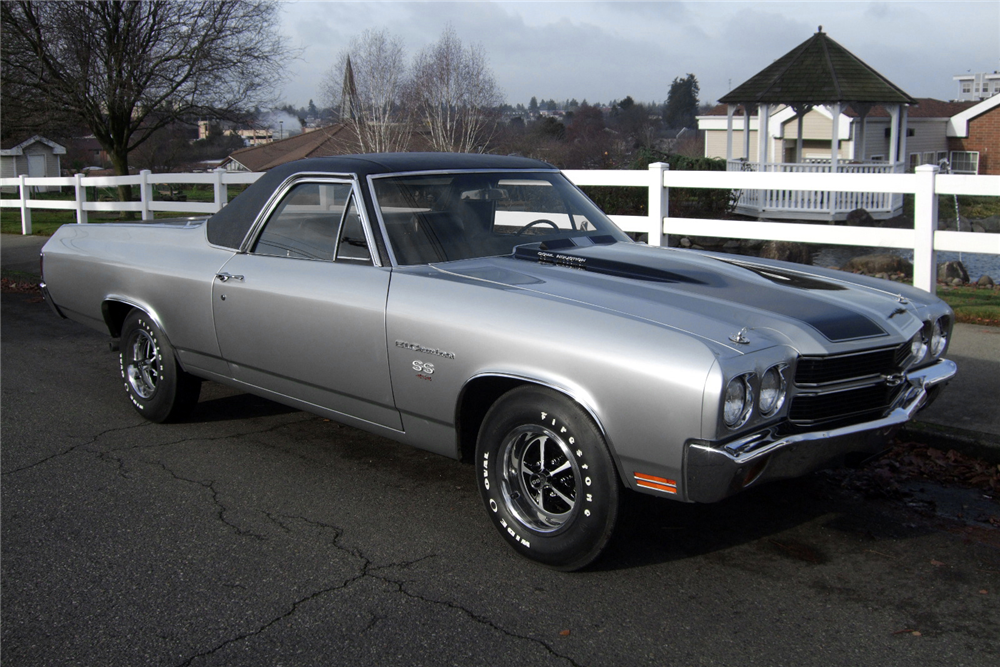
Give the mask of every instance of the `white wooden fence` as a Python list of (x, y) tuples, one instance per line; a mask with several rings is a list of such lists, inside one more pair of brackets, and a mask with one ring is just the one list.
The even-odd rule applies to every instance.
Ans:
[[(914, 253), (914, 285), (934, 294), (936, 287), (936, 251), (946, 251), (1000, 255), (1000, 234), (989, 234), (938, 230), (938, 195), (1000, 196), (1000, 176), (941, 175), (936, 165), (919, 166), (914, 174), (829, 174), (697, 171), (668, 171), (668, 165), (658, 163), (649, 166), (649, 172), (601, 170), (565, 172), (578, 185), (646, 185), (649, 189), (649, 217), (611, 216), (625, 231), (648, 232), (650, 245), (664, 245), (666, 235), (687, 235), (743, 239), (786, 241), (828, 245), (840, 245), (911, 249)], [(826, 190), (832, 192), (881, 192), (914, 195), (914, 229), (833, 226), (826, 224), (678, 218), (669, 216), (668, 190), (672, 187), (743, 190)]]
[[(937, 230), (938, 195), (1000, 196), (1000, 176), (941, 175), (936, 165), (919, 166), (914, 174), (839, 174), (700, 171), (669, 171), (667, 164), (655, 163), (645, 171), (607, 170), (567, 170), (566, 175), (579, 186), (628, 186), (648, 188), (649, 216), (610, 216), (624, 231), (646, 233), (651, 245), (665, 245), (667, 235), (683, 235), (909, 249), (914, 250), (914, 285), (933, 293), (936, 285), (936, 251), (946, 251), (1000, 255), (1000, 235)], [(258, 173), (232, 173), (219, 170), (201, 174), (153, 174), (147, 171), (128, 177), (12, 178), (0, 179), (0, 187), (17, 186), (19, 197), (0, 199), (1, 206), (20, 208), (23, 234), (31, 234), (31, 209), (66, 209), (75, 211), (77, 222), (86, 224), (89, 211), (138, 211), (144, 219), (151, 219), (156, 211), (183, 213), (212, 214), (228, 202), (228, 185), (251, 183), (262, 175)], [(669, 216), (668, 197), (670, 187), (741, 190), (825, 191), (835, 193), (871, 192), (914, 195), (914, 229), (890, 229), (779, 222), (677, 218)], [(152, 196), (156, 185), (211, 184), (214, 190), (213, 202), (158, 201)], [(87, 201), (86, 188), (107, 188), (125, 184), (139, 187), (139, 201)], [(35, 186), (74, 187), (76, 199), (63, 201), (32, 199), (30, 190)]]

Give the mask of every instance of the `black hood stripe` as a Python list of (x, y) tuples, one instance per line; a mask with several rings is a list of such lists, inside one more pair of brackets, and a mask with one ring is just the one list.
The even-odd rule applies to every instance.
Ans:
[(834, 283), (769, 268), (726, 262), (727, 266), (742, 270), (743, 275), (733, 275), (732, 271), (712, 272), (691, 267), (685, 262), (676, 262), (668, 253), (633, 244), (596, 244), (550, 247), (543, 244), (528, 244), (515, 248), (515, 258), (559, 265), (618, 277), (671, 284), (675, 290), (705, 296), (772, 312), (808, 324), (833, 343), (889, 335), (879, 324), (861, 313), (821, 297), (816, 292), (840, 291), (844, 288)]

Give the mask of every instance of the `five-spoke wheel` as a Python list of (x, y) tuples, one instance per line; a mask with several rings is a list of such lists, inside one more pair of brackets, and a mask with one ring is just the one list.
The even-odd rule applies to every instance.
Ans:
[(542, 387), (527, 385), (512, 390), (500, 398), (487, 413), (479, 433), (476, 456), (480, 490), (490, 516), (500, 533), (516, 551), (528, 558), (559, 569), (574, 570), (585, 566), (597, 558), (608, 542), (617, 522), (621, 487), (603, 436), (592, 418), (579, 405), (558, 393)]
[(183, 371), (178, 364), (172, 348), (160, 328), (143, 311), (133, 310), (122, 325), (120, 350), (121, 354), (121, 371), (126, 390), (135, 409), (145, 418), (155, 422), (164, 422), (178, 420), (189, 414), (197, 402), (201, 385), (200, 379)]

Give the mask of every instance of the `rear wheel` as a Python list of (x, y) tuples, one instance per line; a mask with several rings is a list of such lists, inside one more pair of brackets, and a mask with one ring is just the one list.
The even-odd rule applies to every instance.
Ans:
[(145, 313), (134, 309), (128, 316), (123, 324), (120, 348), (121, 371), (125, 389), (136, 411), (148, 420), (155, 422), (177, 421), (190, 414), (197, 402), (201, 386), (201, 380), (183, 371), (178, 364), (173, 350), (162, 331)]
[(521, 555), (557, 569), (574, 570), (584, 567), (598, 557), (610, 539), (618, 518), (620, 487), (615, 469), (602, 435), (588, 414), (576, 404), (556, 392), (540, 387), (526, 386), (512, 390), (499, 399), (486, 415), (477, 444), (477, 460), (480, 491), (491, 519), (504, 539)]

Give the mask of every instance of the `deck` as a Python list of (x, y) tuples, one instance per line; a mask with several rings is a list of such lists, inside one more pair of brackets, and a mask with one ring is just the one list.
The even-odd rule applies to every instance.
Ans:
[[(831, 192), (819, 190), (741, 190), (735, 210), (739, 214), (761, 219), (780, 220), (824, 221), (844, 221), (850, 212), (857, 209), (864, 209), (876, 220), (892, 218), (902, 213), (903, 197), (899, 194), (880, 192)], [(818, 160), (801, 163), (754, 163), (739, 159), (728, 160), (727, 170), (773, 173), (808, 173), (813, 174), (832, 173), (831, 160)], [(904, 163), (871, 162), (867, 163), (838, 163), (835, 171), (839, 174), (884, 174), (905, 173)]]

